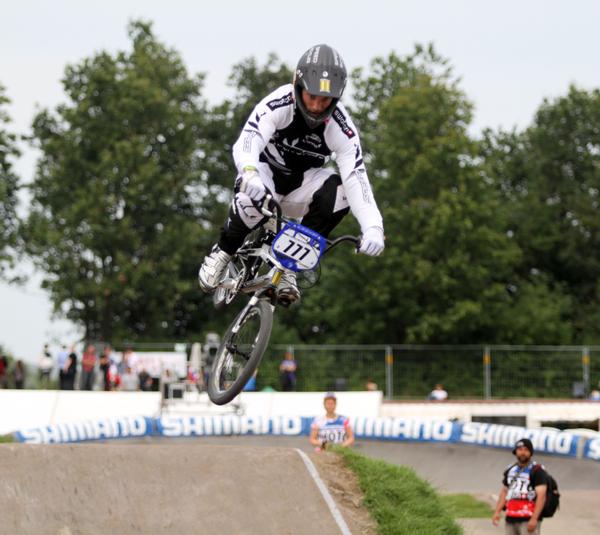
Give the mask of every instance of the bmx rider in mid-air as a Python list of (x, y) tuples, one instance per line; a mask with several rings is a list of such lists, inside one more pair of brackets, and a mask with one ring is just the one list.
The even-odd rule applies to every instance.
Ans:
[[(379, 256), (384, 249), (384, 234), (382, 217), (375, 201), (365, 167), (358, 133), (347, 111), (340, 101), (347, 79), (347, 72), (341, 56), (330, 46), (323, 44), (309, 48), (299, 60), (292, 83), (280, 87), (267, 96), (254, 108), (233, 148), (233, 157), (239, 174), (235, 181), (233, 200), (219, 239), (200, 267), (199, 283), (202, 290), (210, 294), (221, 282), (231, 258), (241, 246), (249, 232), (266, 220), (260, 209), (260, 203), (268, 193), (280, 204), (284, 216), (301, 220), (303, 225), (327, 237), (350, 210), (359, 222), (362, 236), (359, 252), (372, 256)], [(286, 270), (278, 287), (278, 300), (284, 304), (291, 304), (300, 298), (295, 273)], [(327, 165), (334, 153), (339, 173)]]

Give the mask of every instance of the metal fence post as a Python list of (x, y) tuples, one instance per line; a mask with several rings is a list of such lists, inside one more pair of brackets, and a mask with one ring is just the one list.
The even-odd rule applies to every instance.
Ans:
[(584, 386), (585, 397), (589, 396), (590, 388), (590, 359), (589, 348), (583, 346), (582, 351), (582, 374)]
[(385, 360), (386, 370), (386, 399), (391, 400), (393, 397), (393, 352), (391, 346), (386, 346)]
[(491, 399), (491, 354), (489, 346), (484, 346), (483, 362), (484, 368), (483, 372), (484, 378), (484, 399)]

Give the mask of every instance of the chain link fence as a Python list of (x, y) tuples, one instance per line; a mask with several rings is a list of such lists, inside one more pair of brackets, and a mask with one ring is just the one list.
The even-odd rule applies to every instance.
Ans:
[[(293, 355), (297, 365), (295, 391), (365, 390), (368, 382), (375, 383), (387, 399), (425, 399), (436, 384), (441, 383), (452, 399), (549, 398), (586, 398), (593, 390), (600, 390), (600, 346), (585, 346), (447, 345), (272, 345), (267, 348), (256, 377), (257, 389), (271, 388), (282, 391), (280, 365), (286, 354)], [(189, 357), (192, 344), (166, 342), (149, 344), (129, 344), (135, 351), (186, 350)], [(115, 350), (125, 349), (122, 343)]]
[(297, 365), (297, 391), (347, 390), (364, 390), (368, 380), (375, 382), (387, 399), (424, 399), (436, 384), (441, 383), (453, 399), (468, 398), (492, 399), (505, 398), (585, 398), (594, 390), (600, 388), (600, 347), (566, 346), (489, 346), (471, 345), (425, 346), (410, 345), (378, 346), (332, 346), (292, 345), (270, 347), (264, 356), (257, 379), (259, 387), (269, 386), (280, 390), (279, 366), (286, 352), (294, 355)]

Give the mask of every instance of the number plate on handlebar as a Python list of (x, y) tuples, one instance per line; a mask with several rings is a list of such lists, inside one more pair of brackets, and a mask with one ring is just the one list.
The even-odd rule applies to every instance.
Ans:
[(318, 264), (321, 256), (325, 250), (326, 246), (326, 239), (318, 233), (297, 223), (288, 222), (277, 235), (272, 244), (272, 250), (274, 255), (281, 263), (285, 268), (295, 271), (304, 271), (314, 269)]

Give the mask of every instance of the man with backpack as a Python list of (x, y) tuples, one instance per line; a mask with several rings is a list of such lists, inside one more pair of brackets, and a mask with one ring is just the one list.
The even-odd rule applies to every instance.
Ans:
[(493, 524), (497, 526), (500, 520), (501, 511), (505, 509), (505, 535), (541, 534), (541, 521), (544, 516), (552, 516), (557, 506), (558, 494), (555, 482), (547, 472), (542, 465), (532, 460), (534, 450), (531, 440), (524, 438), (517, 441), (512, 452), (517, 457), (517, 462), (509, 465), (503, 474), (502, 486), (492, 520)]

